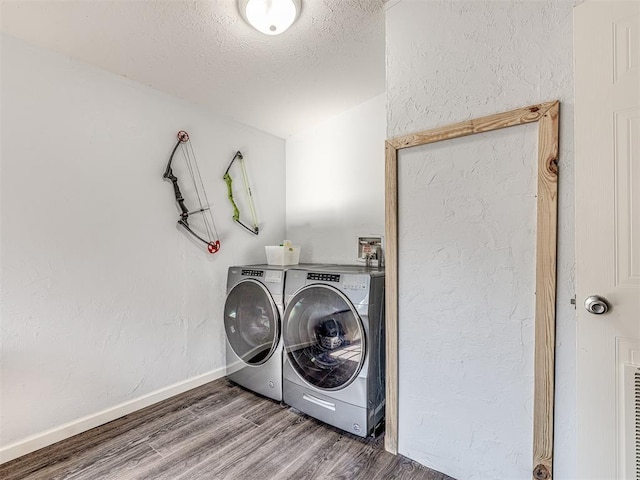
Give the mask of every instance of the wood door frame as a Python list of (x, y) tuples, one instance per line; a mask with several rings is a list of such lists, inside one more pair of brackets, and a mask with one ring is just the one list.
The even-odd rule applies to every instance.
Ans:
[(386, 242), (385, 317), (386, 339), (386, 392), (385, 449), (394, 454), (398, 452), (398, 150), (529, 123), (538, 123), (536, 271), (534, 390), (533, 443), (533, 459), (532, 478), (538, 480), (552, 479), (553, 448), (555, 333), (556, 272), (559, 100), (521, 108), (416, 133), (387, 139), (385, 146), (385, 230)]

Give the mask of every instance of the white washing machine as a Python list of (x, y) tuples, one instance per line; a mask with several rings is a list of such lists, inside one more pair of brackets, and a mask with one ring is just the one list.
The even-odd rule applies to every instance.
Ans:
[(291, 266), (257, 265), (231, 266), (228, 271), (227, 284), (227, 295), (224, 308), (224, 322), (226, 337), (226, 374), (230, 380), (250, 390), (278, 401), (282, 401), (282, 353), (281, 320), (284, 306), (283, 299), (286, 272)]
[(285, 291), (286, 307), (283, 322), (284, 357), (283, 364), (283, 402), (321, 421), (362, 437), (371, 435), (384, 418), (385, 396), (384, 275), (383, 271), (367, 269), (361, 266), (332, 266), (313, 269), (288, 270)]

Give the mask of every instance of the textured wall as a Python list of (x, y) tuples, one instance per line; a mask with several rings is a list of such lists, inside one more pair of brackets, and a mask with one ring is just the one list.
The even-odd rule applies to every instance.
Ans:
[[(284, 140), (220, 118), (210, 111), (5, 36), (2, 41), (2, 182), (1, 186), (2, 364), (2, 447), (174, 384), (224, 367), (224, 345), (222, 319), (227, 267), (234, 263), (264, 262), (263, 245), (282, 240), (284, 233)], [(178, 215), (171, 185), (161, 178), (179, 128), (189, 132), (214, 211), (222, 244), (221, 252), (212, 257), (199, 251), (175, 226)], [(221, 177), (234, 152), (239, 149), (245, 154), (261, 227), (261, 236), (256, 238), (233, 223), (225, 185)], [(195, 207), (188, 194), (189, 176), (182, 165), (177, 164), (188, 206)]]
[(357, 262), (357, 235), (379, 234), (384, 236), (384, 151), (385, 129), (385, 96), (381, 95), (328, 121), (287, 139), (287, 183), (287, 237), (302, 247), (301, 261), (352, 264)]
[[(400, 326), (399, 449), (402, 454), (460, 479), (529, 478), (531, 461), (535, 221), (535, 127), (523, 126), (400, 152), (399, 225)], [(387, 10), (388, 135), (395, 136), (554, 99), (561, 100), (557, 333), (555, 471), (557, 478), (571, 478), (575, 471), (575, 346), (575, 313), (572, 306), (574, 261), (573, 190), (573, 153), (572, 2), (559, 1), (501, 2), (483, 1), (401, 1)]]

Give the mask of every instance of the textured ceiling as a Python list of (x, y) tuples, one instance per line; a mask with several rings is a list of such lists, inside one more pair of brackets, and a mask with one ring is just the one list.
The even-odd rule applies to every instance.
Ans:
[(168, 1), (94, 0), (2, 0), (2, 31), (31, 43), (59, 52), (171, 94), (209, 107), (220, 114), (284, 138), (384, 92), (385, 80), (384, 0), (303, 0), (300, 18), (286, 33), (276, 36), (263, 35), (247, 25), (239, 13), (236, 0), (172, 0)]

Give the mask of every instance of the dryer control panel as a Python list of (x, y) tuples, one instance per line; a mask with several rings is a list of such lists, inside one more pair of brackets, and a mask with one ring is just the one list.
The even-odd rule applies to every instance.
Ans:
[(258, 277), (262, 277), (264, 276), (264, 272), (263, 270), (243, 269), (241, 273), (243, 277), (244, 276)]
[(321, 281), (336, 282), (340, 282), (340, 274), (329, 274), (323, 273), (311, 272), (307, 274), (307, 280)]

